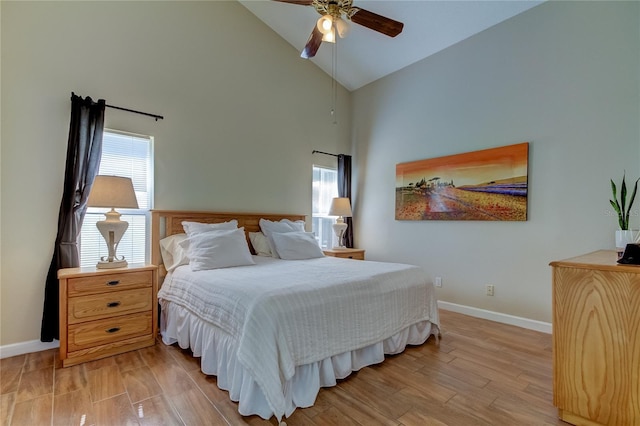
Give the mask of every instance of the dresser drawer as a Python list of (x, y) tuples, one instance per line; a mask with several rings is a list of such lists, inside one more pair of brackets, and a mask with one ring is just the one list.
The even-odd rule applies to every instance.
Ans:
[(139, 312), (150, 311), (152, 307), (153, 300), (151, 287), (90, 295), (70, 298), (68, 302), (68, 324), (72, 324), (111, 317), (113, 316), (130, 314)]
[(144, 287), (151, 287), (153, 280), (153, 271), (137, 271), (135, 272), (125, 273), (101, 274), (83, 277), (73, 278), (69, 278), (67, 286), (67, 295), (70, 297), (81, 295), (103, 293), (113, 291), (118, 291), (124, 289), (130, 289)]
[(152, 335), (153, 316), (151, 311), (139, 314), (135, 314), (70, 325), (69, 324), (68, 330), (67, 351), (73, 351), (115, 342), (129, 338), (145, 335)]

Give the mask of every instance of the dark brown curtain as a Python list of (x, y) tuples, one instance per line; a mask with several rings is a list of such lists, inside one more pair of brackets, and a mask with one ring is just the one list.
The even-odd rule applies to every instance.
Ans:
[(87, 199), (100, 165), (104, 124), (105, 100), (94, 101), (89, 97), (84, 99), (72, 93), (71, 102), (71, 112), (63, 193), (59, 211), (58, 226), (53, 255), (46, 281), (41, 333), (41, 341), (50, 342), (54, 339), (59, 339), (59, 287), (57, 277), (57, 271), (62, 268), (79, 267), (79, 258), (77, 241), (87, 206)]
[[(349, 155), (340, 154), (338, 157), (338, 171), (337, 175), (338, 183), (338, 193), (339, 197), (347, 197), (353, 207), (351, 196), (351, 169), (352, 157)], [(344, 245), (348, 248), (354, 248), (353, 227), (353, 217), (349, 217), (345, 218), (345, 222), (348, 226), (347, 230), (344, 235), (343, 238)]]

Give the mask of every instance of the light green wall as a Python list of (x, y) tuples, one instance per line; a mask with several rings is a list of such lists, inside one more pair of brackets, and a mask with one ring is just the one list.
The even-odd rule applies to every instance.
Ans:
[[(441, 300), (542, 321), (551, 322), (551, 278), (550, 261), (570, 257), (598, 249), (613, 249), (616, 221), (609, 210), (610, 178), (620, 179), (625, 168), (629, 177), (640, 177), (640, 2), (547, 2), (353, 93), (353, 127), (356, 185), (357, 239), (369, 259), (407, 262), (423, 266), (430, 275), (443, 277), (443, 288), (437, 292)], [(525, 222), (411, 222), (394, 220), (395, 164), (516, 143), (530, 141), (529, 172), (529, 220)], [(485, 284), (495, 285), (495, 297), (484, 296)], [(632, 223), (638, 228), (640, 204), (636, 203)]]
[(52, 254), (62, 189), (69, 120), (71, 93), (105, 99), (111, 104), (164, 115), (160, 121), (107, 108), (105, 127), (155, 136), (155, 207), (159, 209), (188, 209), (303, 213), (310, 216), (312, 149), (341, 153), (349, 143), (348, 92), (340, 88), (340, 125), (334, 126), (330, 114), (330, 78), (310, 62), (299, 58), (299, 53), (236, 1), (194, 2), (3, 2), (1, 19), (2, 65), (1, 227), (2, 231), (0, 346), (39, 339), (45, 276)]

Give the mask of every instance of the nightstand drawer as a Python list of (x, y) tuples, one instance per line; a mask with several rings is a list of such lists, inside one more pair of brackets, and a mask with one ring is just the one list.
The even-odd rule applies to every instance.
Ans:
[(364, 252), (359, 252), (361, 253), (346, 254), (338, 257), (340, 257), (349, 259), (360, 260), (364, 260)]
[(123, 315), (146, 311), (151, 311), (153, 300), (151, 287), (146, 288), (121, 291), (76, 297), (68, 299), (68, 324), (73, 324), (110, 317), (118, 315)]
[(153, 280), (153, 271), (137, 271), (128, 273), (98, 274), (84, 277), (72, 278), (68, 280), (67, 294), (69, 297), (87, 294), (92, 294), (136, 288), (145, 287), (151, 287)]
[(152, 312), (144, 312), (146, 313), (116, 317), (84, 323), (69, 325), (67, 347), (69, 352), (115, 342), (129, 338), (145, 335), (151, 335), (152, 332), (153, 318)]

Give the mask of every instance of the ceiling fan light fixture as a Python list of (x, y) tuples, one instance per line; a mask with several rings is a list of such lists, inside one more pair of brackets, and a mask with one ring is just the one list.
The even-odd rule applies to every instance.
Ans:
[(338, 34), (340, 38), (343, 38), (347, 36), (350, 30), (350, 23), (347, 21), (341, 18), (340, 18), (336, 20), (335, 26), (337, 30)]
[(346, 37), (349, 31), (351, 22), (380, 33), (390, 37), (394, 37), (401, 33), (404, 27), (403, 23), (352, 5), (355, 0), (272, 0), (279, 2), (313, 7), (321, 16), (317, 21), (300, 55), (304, 59), (314, 58), (322, 42), (336, 43), (336, 32), (340, 38)]
[(332, 16), (327, 14), (320, 17), (317, 22), (317, 27), (320, 32), (325, 35), (330, 32), (332, 31), (333, 25), (333, 18)]
[(323, 35), (322, 40), (324, 42), (335, 43), (336, 41), (335, 29), (331, 27), (330, 31)]

